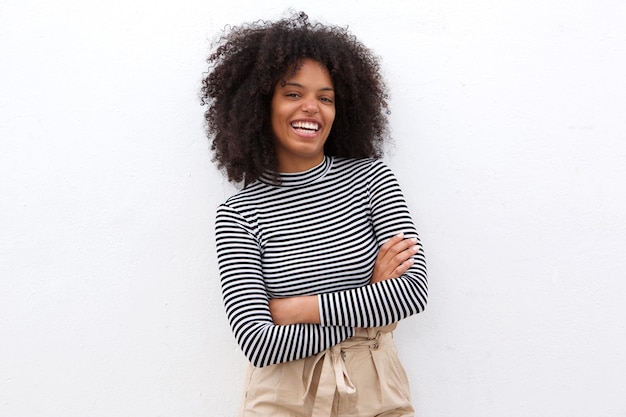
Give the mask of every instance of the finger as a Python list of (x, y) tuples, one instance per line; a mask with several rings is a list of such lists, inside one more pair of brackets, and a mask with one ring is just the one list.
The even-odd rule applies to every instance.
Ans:
[(388, 249), (400, 242), (404, 241), (404, 235), (403, 233), (399, 233), (395, 235), (388, 239), (382, 247)]
[(416, 238), (406, 238), (401, 241), (397, 242), (391, 249), (396, 251), (399, 252), (407, 249), (411, 247), (412, 246), (417, 245), (418, 242)]
[[(413, 250), (411, 248), (417, 245), (417, 239), (413, 238), (405, 239), (393, 245), (386, 253), (384, 258), (389, 262), (394, 262), (398, 263), (409, 257), (404, 252)], [(408, 255), (412, 257), (412, 254)]]
[(388, 254), (389, 250), (399, 243), (401, 243), (404, 239), (404, 235), (403, 233), (399, 233), (389, 239), (380, 247), (379, 252), (379, 257), (383, 257)]
[(393, 273), (393, 277), (396, 278), (401, 276), (414, 264), (414, 260), (411, 258), (405, 261), (396, 268)]
[(392, 261), (392, 265), (398, 265), (412, 258), (419, 250), (419, 246), (415, 245), (412, 246), (394, 256)]

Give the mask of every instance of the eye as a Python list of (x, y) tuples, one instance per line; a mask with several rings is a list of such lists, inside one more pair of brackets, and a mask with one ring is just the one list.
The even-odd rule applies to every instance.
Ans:
[(290, 93), (286, 93), (285, 96), (291, 98), (298, 98), (300, 95), (298, 93), (294, 92), (288, 92)]
[(320, 100), (326, 103), (333, 103), (333, 99), (329, 97), (321, 97)]

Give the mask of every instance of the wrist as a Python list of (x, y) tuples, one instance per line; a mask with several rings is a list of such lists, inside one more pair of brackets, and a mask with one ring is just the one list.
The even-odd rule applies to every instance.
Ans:
[(299, 307), (300, 311), (297, 313), (301, 316), (299, 322), (303, 323), (320, 324), (320, 318), (318, 298), (316, 294), (311, 296), (303, 296), (299, 301)]

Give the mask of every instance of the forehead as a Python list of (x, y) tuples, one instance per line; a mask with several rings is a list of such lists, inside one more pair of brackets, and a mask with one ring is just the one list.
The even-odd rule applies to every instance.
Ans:
[(329, 84), (332, 86), (333, 82), (330, 73), (324, 64), (309, 58), (299, 60), (290, 66), (283, 76), (279, 79), (279, 84), (283, 86), (287, 84), (290, 80), (299, 79), (316, 79)]

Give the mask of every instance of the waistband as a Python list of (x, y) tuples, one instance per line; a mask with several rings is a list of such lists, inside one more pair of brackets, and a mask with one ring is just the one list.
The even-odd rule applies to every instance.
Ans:
[[(336, 388), (340, 395), (349, 396), (356, 394), (356, 389), (348, 373), (345, 363), (345, 352), (360, 350), (369, 350), (373, 352), (383, 348), (392, 343), (392, 332), (396, 327), (396, 323), (384, 327), (364, 328), (356, 328), (354, 336), (316, 355), (314, 361), (314, 367), (319, 361), (323, 360), (317, 391), (315, 396), (313, 412), (313, 416), (330, 416)], [(313, 373), (310, 374), (305, 393), (309, 393)], [(376, 361), (377, 355), (372, 354), (372, 358)]]

